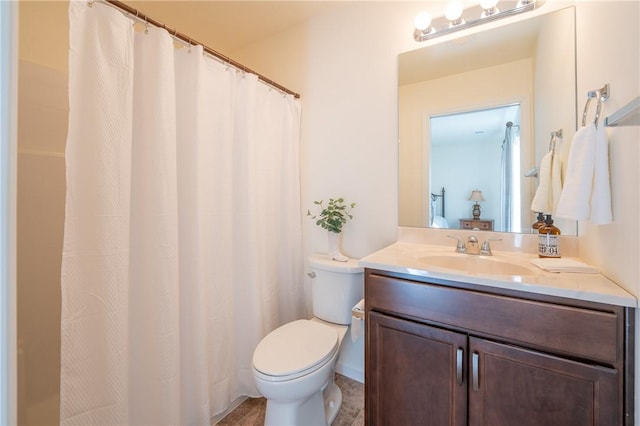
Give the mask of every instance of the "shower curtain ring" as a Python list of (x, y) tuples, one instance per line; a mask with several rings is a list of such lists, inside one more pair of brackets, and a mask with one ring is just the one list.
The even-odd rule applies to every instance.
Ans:
[(149, 26), (148, 25), (147, 17), (145, 15), (145, 34), (148, 34), (148, 30)]
[(91, 8), (92, 8), (95, 1), (96, 0), (90, 0), (87, 2), (87, 6)]
[(189, 46), (188, 53), (191, 54), (191, 50), (192, 46), (191, 43), (191, 39), (190, 37), (188, 42)]

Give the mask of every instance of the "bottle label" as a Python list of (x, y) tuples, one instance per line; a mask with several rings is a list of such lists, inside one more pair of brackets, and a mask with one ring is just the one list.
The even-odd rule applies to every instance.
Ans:
[(560, 235), (544, 234), (539, 234), (539, 238), (538, 255), (545, 257), (560, 257), (560, 246), (559, 248), (560, 240)]

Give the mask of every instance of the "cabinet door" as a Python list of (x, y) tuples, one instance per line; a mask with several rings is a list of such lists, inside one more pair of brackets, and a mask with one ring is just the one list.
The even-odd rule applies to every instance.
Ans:
[(367, 332), (368, 340), (366, 356), (366, 403), (367, 425), (395, 426), (432, 425), (444, 426), (449, 425), (466, 425), (467, 409), (467, 382), (466, 377), (467, 335), (460, 334), (372, 312), (368, 315)]
[(470, 336), (469, 345), (470, 356), (469, 393), (469, 425), (543, 425), (547, 426), (594, 425), (608, 426), (622, 424), (620, 400), (617, 386), (618, 380), (616, 370), (594, 365), (585, 364), (551, 356), (517, 347), (499, 344)]

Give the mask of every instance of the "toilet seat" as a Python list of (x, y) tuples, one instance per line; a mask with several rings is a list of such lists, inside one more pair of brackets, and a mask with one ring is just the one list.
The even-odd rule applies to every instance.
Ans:
[(291, 380), (305, 375), (319, 368), (332, 358), (340, 346), (337, 331), (331, 327), (314, 321), (306, 320), (298, 320), (286, 324), (269, 333), (258, 345), (253, 356), (253, 366), (257, 375), (268, 381), (282, 381)]

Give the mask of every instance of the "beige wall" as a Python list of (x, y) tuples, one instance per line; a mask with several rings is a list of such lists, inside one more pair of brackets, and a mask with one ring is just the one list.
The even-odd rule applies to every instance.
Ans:
[[(412, 40), (412, 19), (425, 4), (421, 2), (358, 2), (345, 2), (345, 6), (233, 54), (234, 58), (302, 94), (303, 108), (301, 166), (303, 211), (312, 205), (313, 200), (339, 195), (358, 204), (354, 211), (355, 219), (346, 226), (344, 239), (345, 252), (352, 257), (361, 257), (395, 241), (397, 225), (398, 182), (397, 54), (423, 46)], [(611, 82), (612, 96), (604, 108), (607, 115), (639, 95), (639, 2), (581, 1), (577, 4), (578, 64), (578, 92), (580, 113), (586, 91)], [(615, 224), (605, 226), (581, 225), (580, 252), (585, 258), (599, 267), (610, 277), (636, 295), (640, 295), (639, 222), (640, 177), (638, 172), (640, 128), (610, 128), (612, 185)], [(66, 3), (38, 4), (21, 1), (21, 59), (66, 71)], [(326, 250), (326, 234), (305, 219), (304, 226), (304, 254)], [(28, 266), (39, 268), (37, 256), (26, 254)], [(56, 159), (49, 161), (54, 171)]]
[(535, 108), (534, 112), (535, 138), (535, 164), (539, 164), (543, 156), (547, 153), (550, 139), (550, 132), (562, 129), (565, 146), (568, 146), (575, 132), (576, 103), (575, 74), (575, 69), (569, 67), (567, 58), (575, 56), (575, 43), (557, 42), (574, 38), (572, 26), (566, 25), (567, 20), (573, 21), (575, 13), (572, 7), (550, 14), (548, 18), (544, 20), (537, 43), (534, 64)]
[(19, 358), (18, 399), (18, 422), (22, 425), (58, 425), (59, 413), (60, 341), (60, 274), (64, 213), (65, 181), (64, 154), (68, 110), (67, 77), (68, 26), (66, 1), (42, 2), (21, 1), (19, 9), (19, 26), (18, 148), (17, 289)]
[(65, 180), (64, 147), (68, 109), (67, 102), (67, 77), (65, 73), (21, 60), (19, 67), (18, 105), (19, 109), (18, 138), (17, 273), (18, 339), (21, 350), (21, 362), (24, 367), (19, 378), (19, 423), (27, 425), (34, 424), (57, 424), (58, 415), (60, 346), (60, 272), (64, 215)]
[(20, 60), (34, 63), (65, 72), (68, 70), (68, 50), (69, 46), (68, 37), (68, 2), (57, 0), (40, 1), (20, 0), (19, 15), (19, 54)]

